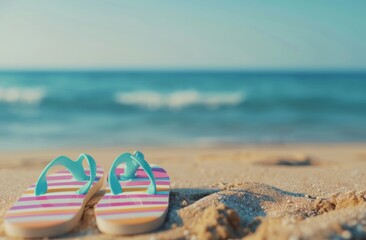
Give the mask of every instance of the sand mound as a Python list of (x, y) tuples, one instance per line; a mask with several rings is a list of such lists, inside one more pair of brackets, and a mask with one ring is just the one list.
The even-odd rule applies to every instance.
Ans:
[[(287, 239), (293, 236), (306, 236), (313, 239), (322, 239), (318, 235), (323, 237), (349, 235), (354, 236), (358, 235), (343, 225), (336, 224), (332, 219), (345, 217), (343, 211), (365, 203), (365, 192), (352, 192), (344, 194), (334, 194), (327, 198), (318, 198), (298, 193), (288, 192), (265, 184), (244, 182), (246, 183), (226, 184), (220, 189), (213, 189), (209, 190), (199, 189), (183, 190), (173, 193), (171, 214), (167, 224), (174, 225), (177, 236), (182, 238), (215, 239), (241, 238), (256, 239), (271, 239), (271, 236), (277, 236), (273, 239)], [(333, 218), (323, 221), (322, 215), (331, 214)], [(319, 227), (325, 224), (325, 228)]]
[(180, 225), (189, 232), (192, 236), (196, 236), (200, 239), (222, 239), (242, 237), (254, 232), (263, 219), (268, 216), (279, 217), (290, 215), (295, 216), (302, 219), (310, 214), (313, 199), (300, 194), (287, 192), (264, 184), (254, 183), (239, 183), (235, 184), (227, 184), (220, 189), (214, 190), (210, 194), (209, 192), (201, 193), (202, 198), (197, 199), (198, 193), (192, 195), (198, 200), (191, 202), (192, 196), (186, 193), (175, 193), (175, 202), (180, 198), (181, 203), (176, 203), (184, 207), (177, 210), (176, 218), (180, 218)]

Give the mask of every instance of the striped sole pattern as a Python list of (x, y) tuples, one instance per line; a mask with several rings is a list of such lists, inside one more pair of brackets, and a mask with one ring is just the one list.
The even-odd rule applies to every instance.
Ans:
[[(35, 185), (31, 185), (11, 208), (7, 212), (4, 219), (7, 224), (15, 225), (19, 227), (34, 228), (55, 226), (71, 220), (79, 211), (82, 205), (85, 195), (76, 194), (76, 191), (88, 181), (76, 181), (68, 170), (62, 170), (47, 176), (48, 190), (46, 194), (41, 196), (35, 196), (34, 191)], [(103, 176), (104, 172), (102, 167), (98, 166), (97, 171), (96, 178), (93, 184), (94, 186)], [(89, 175), (91, 171), (87, 170), (85, 174)]]
[[(120, 181), (123, 192), (118, 195), (114, 195), (111, 193), (109, 188), (107, 188), (105, 196), (100, 200), (95, 209), (95, 213), (97, 220), (113, 224), (134, 225), (147, 223), (162, 217), (168, 209), (169, 203), (170, 180), (166, 171), (157, 165), (151, 165), (152, 170), (154, 175), (157, 187), (157, 193), (152, 195), (147, 193), (146, 191), (150, 183), (147, 174), (140, 168), (137, 170), (135, 178), (129, 181)], [(116, 174), (120, 175), (124, 173), (124, 165), (116, 169)]]

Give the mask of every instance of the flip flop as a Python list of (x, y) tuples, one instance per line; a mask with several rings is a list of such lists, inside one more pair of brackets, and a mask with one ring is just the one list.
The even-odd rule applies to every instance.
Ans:
[[(73, 229), (79, 222), (85, 207), (90, 198), (100, 189), (103, 184), (103, 178), (104, 172), (102, 167), (97, 166), (93, 158), (89, 155), (85, 154), (81, 154), (78, 159), (74, 161), (64, 156), (59, 156), (47, 165), (40, 175), (36, 184), (29, 187), (12, 207), (6, 213), (4, 222), (6, 235), (14, 237), (47, 237), (56, 236), (67, 232)], [(48, 170), (54, 166), (62, 166), (68, 169), (51, 174), (47, 177)], [(84, 158), (88, 161), (89, 168), (84, 170), (83, 163)]]
[[(96, 222), (98, 227), (101, 232), (112, 234), (125, 234), (127, 235), (148, 232), (158, 228), (163, 224), (168, 210), (169, 204), (170, 180), (166, 171), (162, 168), (156, 165), (150, 165), (145, 161), (142, 153), (137, 151), (133, 155), (129, 153), (125, 153), (119, 156), (113, 163), (108, 176), (109, 187), (107, 187), (106, 194), (98, 203), (95, 208)], [(125, 166), (118, 166), (124, 162)]]

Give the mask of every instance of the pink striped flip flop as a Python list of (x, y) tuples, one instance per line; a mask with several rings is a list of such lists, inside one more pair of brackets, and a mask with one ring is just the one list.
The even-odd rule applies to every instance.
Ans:
[[(135, 152), (133, 155), (129, 153), (125, 153), (119, 156), (113, 163), (108, 176), (109, 187), (107, 189), (105, 195), (96, 206), (95, 211), (97, 225), (100, 231), (111, 234), (136, 234), (150, 231), (160, 227), (163, 223), (168, 210), (169, 203), (170, 180), (166, 171), (162, 168), (156, 165), (149, 165), (144, 159), (142, 152)], [(125, 165), (119, 167), (120, 163), (125, 163)]]
[[(77, 161), (73, 161), (65, 156), (58, 157), (48, 164), (41, 174), (36, 184), (29, 187), (12, 207), (7, 211), (4, 222), (6, 235), (14, 237), (45, 237), (56, 236), (69, 231), (78, 224), (86, 204), (93, 195), (100, 189), (103, 184), (103, 178), (104, 172), (102, 167), (97, 166), (93, 158), (86, 154), (81, 154)], [(49, 169), (54, 166), (65, 166), (68, 170), (59, 171), (46, 176)], [(87, 160), (89, 167), (84, 169), (83, 164), (83, 159)]]

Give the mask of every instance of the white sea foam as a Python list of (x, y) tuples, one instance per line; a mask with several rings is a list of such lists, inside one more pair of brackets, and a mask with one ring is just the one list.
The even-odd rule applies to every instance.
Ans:
[(212, 108), (216, 108), (222, 106), (231, 106), (239, 104), (245, 100), (245, 96), (243, 92), (221, 92), (217, 93), (213, 92), (208, 93), (204, 93), (193, 90), (189, 90), (185, 91), (177, 91), (169, 93), (162, 93), (151, 91), (120, 92), (116, 96), (116, 101), (121, 104), (138, 106), (147, 108), (152, 109), (163, 108), (180, 109), (188, 106), (197, 105), (201, 105), (206, 106)]
[(37, 104), (41, 102), (45, 95), (45, 91), (39, 88), (18, 88), (14, 87), (6, 88), (1, 88), (0, 86), (0, 102), (11, 103), (16, 103), (33, 104)]

